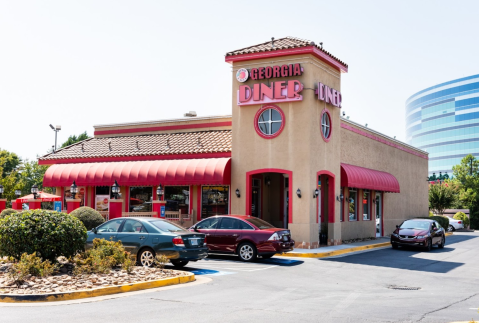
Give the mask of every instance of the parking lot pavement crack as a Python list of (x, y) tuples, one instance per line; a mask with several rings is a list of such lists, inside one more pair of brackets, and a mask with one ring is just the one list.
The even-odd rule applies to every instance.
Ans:
[(440, 308), (426, 313), (422, 315), (422, 317), (416, 322), (420, 322), (424, 319), (429, 315), (433, 313), (441, 311), (459, 303), (466, 301), (478, 295), (479, 293), (474, 293), (474, 294), (469, 296), (465, 298), (452, 303), (448, 305), (444, 306)]

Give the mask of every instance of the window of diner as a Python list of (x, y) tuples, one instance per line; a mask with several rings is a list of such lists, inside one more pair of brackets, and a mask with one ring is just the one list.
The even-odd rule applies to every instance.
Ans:
[[(340, 220), (341, 222), (344, 221), (344, 201), (340, 199)], [(340, 191), (340, 197), (343, 196), (344, 198), (344, 188), (341, 188)]]
[(229, 186), (202, 186), (202, 205), (201, 214), (202, 218), (206, 218), (210, 216), (216, 215), (220, 215), (229, 214), (229, 204), (228, 206), (229, 198)]
[(323, 137), (325, 140), (329, 140), (329, 139), (331, 135), (331, 118), (329, 112), (325, 110), (322, 115), (321, 118), (321, 129)]
[(180, 211), (181, 209), (181, 214), (189, 214), (190, 197), (189, 186), (166, 186), (164, 190), (164, 199), (166, 202), (165, 211)]
[(363, 198), (362, 202), (363, 208), (363, 220), (370, 220), (370, 192), (365, 190), (363, 192)]
[(356, 210), (357, 206), (357, 192), (354, 190), (349, 190), (349, 198), (348, 202), (349, 212), (349, 221), (356, 221), (357, 219), (357, 214)]
[(113, 199), (113, 195), (111, 192), (110, 186), (99, 186), (95, 187), (95, 209), (100, 212), (103, 211), (108, 211), (109, 203), (109, 199)]
[(280, 113), (276, 110), (271, 108), (266, 110), (262, 112), (259, 118), (258, 123), (259, 128), (263, 134), (268, 135), (273, 135), (277, 133), (280, 129), (282, 124), (282, 118)]
[(153, 187), (130, 187), (129, 202), (129, 212), (151, 212), (152, 210)]

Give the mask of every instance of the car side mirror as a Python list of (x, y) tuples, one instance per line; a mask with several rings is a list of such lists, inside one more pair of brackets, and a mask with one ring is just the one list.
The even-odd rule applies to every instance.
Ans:
[(437, 231), (438, 229), (439, 228), (435, 227), (434, 226), (433, 231)]
[(396, 225), (396, 228), (399, 229), (399, 225)]
[(97, 228), (95, 227), (91, 229), (92, 232), (96, 234), (97, 234)]

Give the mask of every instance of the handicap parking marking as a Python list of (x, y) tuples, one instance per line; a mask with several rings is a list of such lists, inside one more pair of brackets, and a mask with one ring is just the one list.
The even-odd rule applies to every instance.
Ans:
[(198, 275), (203, 275), (216, 276), (220, 276), (225, 275), (236, 274), (233, 272), (219, 271), (215, 270), (203, 269), (198, 269), (200, 270), (195, 270), (191, 271), (193, 274)]
[(262, 270), (270, 269), (278, 266), (271, 262), (265, 263), (250, 263), (239, 261), (224, 260), (210, 259), (205, 259), (195, 263), (191, 265), (194, 269), (203, 270), (209, 270), (221, 272), (252, 272)]
[(264, 263), (273, 264), (287, 265), (290, 265), (297, 264), (302, 262), (302, 260), (290, 259), (272, 258), (271, 259), (267, 259), (261, 261)]

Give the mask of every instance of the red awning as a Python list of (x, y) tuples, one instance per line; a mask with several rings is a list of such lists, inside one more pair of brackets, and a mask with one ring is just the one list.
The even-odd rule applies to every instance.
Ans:
[(341, 186), (348, 187), (366, 189), (388, 192), (399, 193), (400, 191), (400, 187), (397, 179), (391, 174), (384, 172), (352, 165), (341, 163)]
[(154, 186), (159, 184), (166, 185), (227, 185), (231, 183), (231, 158), (217, 158), (215, 159), (162, 160), (150, 161), (118, 162), (102, 163), (66, 164), (56, 164), (49, 167), (45, 174), (43, 182), (43, 186), (47, 187), (62, 186), (69, 186), (75, 181), (78, 186), (111, 186), (116, 179), (120, 186)]

